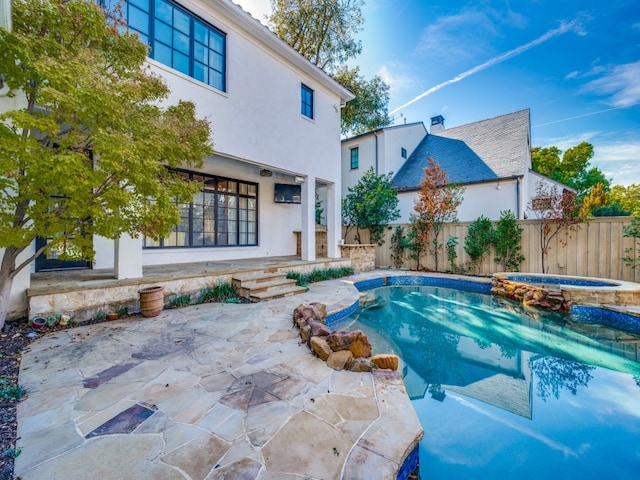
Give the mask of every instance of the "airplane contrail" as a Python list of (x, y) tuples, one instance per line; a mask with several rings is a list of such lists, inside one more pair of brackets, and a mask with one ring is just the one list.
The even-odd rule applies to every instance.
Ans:
[(587, 113), (565, 118), (563, 119), (548, 122), (535, 125), (531, 126), (533, 128), (550, 125), (585, 117), (599, 114), (619, 109), (623, 108), (627, 108), (629, 106), (623, 106), (613, 107), (611, 108)]
[(450, 84), (456, 83), (474, 74), (522, 53), (555, 37), (577, 28), (580, 24), (576, 19), (570, 22), (561, 24), (558, 28), (550, 30), (541, 36), (528, 43), (492, 58), (487, 61), (464, 72), (451, 79), (430, 88), (413, 99), (390, 112), (390, 116), (394, 114), (410, 105)]

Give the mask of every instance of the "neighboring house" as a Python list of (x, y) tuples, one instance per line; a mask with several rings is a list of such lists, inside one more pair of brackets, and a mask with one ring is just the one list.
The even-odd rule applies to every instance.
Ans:
[[(497, 221), (502, 210), (510, 210), (520, 219), (526, 218), (527, 206), (535, 192), (536, 183), (541, 180), (556, 183), (531, 170), (530, 117), (528, 108), (515, 112), (453, 128), (444, 129), (444, 117), (438, 116), (431, 118), (431, 130), (429, 134), (422, 123), (389, 127), (351, 138), (342, 141), (343, 197), (349, 187), (355, 184), (366, 169), (377, 165), (377, 174), (394, 172), (393, 183), (398, 190), (401, 217), (398, 222), (406, 223), (414, 209), (414, 204), (429, 156), (447, 172), (450, 182), (460, 184), (465, 188), (463, 201), (456, 212), (460, 221), (472, 221), (482, 215)], [(411, 153), (406, 160), (402, 157), (407, 151)], [(354, 165), (354, 155), (359, 159)]]
[[(317, 188), (325, 192), (324, 216), (328, 231), (328, 257), (339, 258), (341, 173), (339, 163), (341, 106), (353, 98), (353, 94), (307, 60), (237, 5), (227, 0), (132, 0), (125, 3), (130, 27), (151, 46), (148, 63), (153, 71), (163, 77), (171, 90), (170, 105), (181, 99), (195, 102), (198, 117), (210, 120), (215, 153), (205, 161), (201, 171), (184, 171), (186, 177), (202, 180), (206, 185), (201, 200), (183, 209), (183, 221), (168, 238), (162, 240), (122, 238), (115, 241), (94, 237), (95, 261), (93, 269), (114, 268), (118, 278), (141, 278), (144, 265), (215, 261), (296, 254), (295, 231), (302, 231), (302, 257), (306, 260), (315, 260), (315, 201)], [(66, 267), (65, 263), (56, 260), (54, 251), (48, 258), (42, 258), (26, 273), (15, 279), (11, 310), (19, 309), (32, 271)], [(15, 107), (8, 98), (0, 96), (0, 111)], [(9, 0), (0, 0), (1, 21), (7, 16)], [(201, 228), (194, 227), (201, 218)]]

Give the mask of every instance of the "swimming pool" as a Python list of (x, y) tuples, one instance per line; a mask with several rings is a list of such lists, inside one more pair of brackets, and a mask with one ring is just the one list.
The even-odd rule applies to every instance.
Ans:
[(402, 360), (405, 385), (425, 432), (420, 448), (420, 474), (423, 479), (454, 478), (529, 478), (636, 479), (640, 466), (640, 335), (596, 323), (589, 323), (565, 313), (525, 310), (518, 304), (482, 293), (433, 285), (383, 287), (368, 291), (369, 299), (357, 314), (332, 324), (332, 328), (361, 328), (367, 333), (376, 353), (397, 353)]

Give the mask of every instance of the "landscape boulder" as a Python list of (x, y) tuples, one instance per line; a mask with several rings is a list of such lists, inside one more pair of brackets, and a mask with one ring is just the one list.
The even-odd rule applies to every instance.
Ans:
[(348, 350), (341, 350), (343, 351), (332, 352), (328, 357), (326, 361), (328, 366), (338, 371), (344, 370), (349, 365), (352, 363), (354, 358), (352, 353)]
[(326, 340), (326, 338), (317, 336), (312, 336), (314, 337), (310, 337), (310, 348), (318, 357), (324, 361), (326, 361), (332, 352)]
[(344, 350), (348, 350), (352, 352), (354, 357), (359, 358), (371, 356), (371, 346), (366, 335), (362, 330), (347, 331), (337, 330), (327, 337), (327, 341), (331, 349), (335, 352)]
[(398, 356), (390, 354), (379, 354), (368, 358), (374, 364), (380, 369), (386, 369), (394, 371), (398, 371), (399, 361)]

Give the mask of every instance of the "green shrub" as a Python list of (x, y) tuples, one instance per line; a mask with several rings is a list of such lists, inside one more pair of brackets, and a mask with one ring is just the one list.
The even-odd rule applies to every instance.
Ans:
[(181, 308), (187, 306), (191, 304), (191, 296), (188, 294), (177, 294), (172, 296), (168, 303), (167, 308)]
[(447, 258), (449, 262), (450, 272), (454, 273), (458, 271), (458, 268), (456, 264), (456, 260), (458, 256), (457, 253), (456, 248), (458, 245), (458, 237), (450, 235), (449, 236), (446, 243), (446, 248)]
[(519, 271), (520, 265), (525, 259), (521, 252), (522, 250), (521, 242), (523, 229), (518, 225), (516, 217), (510, 210), (500, 212), (500, 218), (496, 225), (493, 242), (496, 254), (494, 261), (501, 264), (504, 271)]
[(479, 274), (480, 266), (484, 257), (490, 250), (493, 243), (494, 231), (492, 223), (490, 219), (481, 215), (469, 225), (464, 244), (464, 248), (471, 260), (472, 265), (474, 266), (475, 274)]
[(302, 287), (306, 287), (308, 283), (314, 283), (343, 277), (351, 275), (355, 272), (352, 267), (341, 267), (339, 268), (315, 269), (307, 274), (292, 271), (287, 273), (287, 278), (295, 280), (297, 285)]
[(18, 401), (24, 396), (25, 392), (24, 388), (19, 385), (9, 385), (6, 379), (0, 379), (0, 398), (7, 400), (11, 400), (13, 399)]
[(197, 303), (225, 302), (230, 303), (228, 300), (232, 298), (236, 298), (237, 296), (235, 289), (231, 283), (223, 281), (218, 281), (214, 286), (203, 289), (198, 298)]

